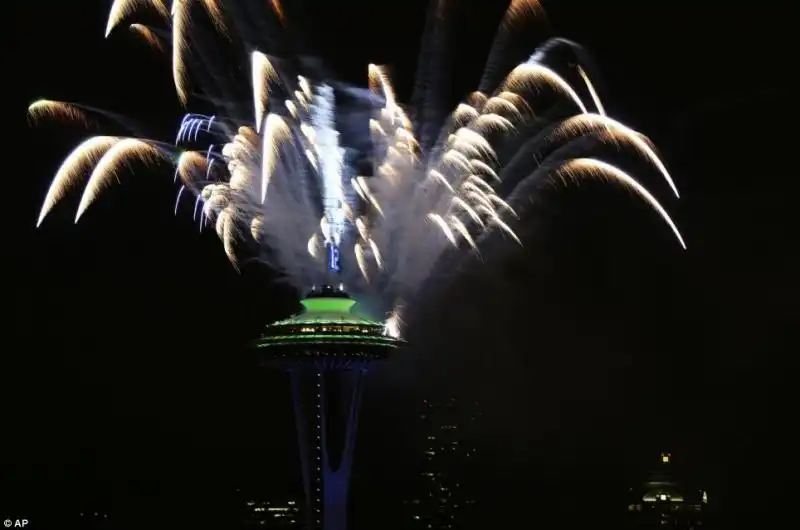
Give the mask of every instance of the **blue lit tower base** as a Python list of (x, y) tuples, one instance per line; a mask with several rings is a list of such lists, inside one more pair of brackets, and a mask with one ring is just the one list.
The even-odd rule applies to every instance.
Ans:
[(404, 343), (400, 340), (386, 335), (382, 324), (356, 312), (353, 307), (357, 303), (343, 291), (325, 287), (319, 291), (312, 291), (302, 302), (303, 312), (268, 326), (256, 345), (265, 364), (282, 368), (290, 374), (291, 389), (297, 427), (302, 471), (306, 500), (306, 528), (316, 530), (346, 530), (349, 483), (363, 382), (368, 369), (373, 362), (382, 360)]

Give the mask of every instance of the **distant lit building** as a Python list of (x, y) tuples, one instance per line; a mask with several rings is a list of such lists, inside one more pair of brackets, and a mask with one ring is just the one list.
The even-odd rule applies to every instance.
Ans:
[(109, 522), (108, 513), (102, 510), (94, 511), (93, 509), (88, 511), (83, 511), (78, 513), (78, 518), (74, 527), (77, 528), (89, 530), (103, 530), (112, 528)]
[(291, 529), (300, 528), (300, 507), (296, 501), (275, 502), (263, 500), (248, 500), (246, 503), (246, 510), (243, 527), (246, 528), (256, 528), (268, 530)]
[(694, 530), (705, 528), (708, 503), (708, 493), (703, 489), (694, 489), (683, 485), (676, 481), (672, 468), (670, 453), (662, 453), (659, 470), (640, 486), (630, 490), (631, 496), (628, 507), (629, 529), (671, 529)]
[(424, 437), (420, 462), (420, 473), (414, 498), (406, 502), (408, 529), (461, 529), (475, 506), (474, 491), (470, 486), (475, 480), (472, 474), (477, 450), (468, 444), (466, 435), (480, 416), (476, 404), (470, 403), (468, 407), (453, 398), (442, 402), (424, 401), (420, 415), (421, 427), (420, 433)]

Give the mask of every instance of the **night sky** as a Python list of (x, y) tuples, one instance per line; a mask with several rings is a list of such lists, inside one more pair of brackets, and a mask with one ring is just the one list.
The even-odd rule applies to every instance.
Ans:
[[(354, 523), (361, 527), (390, 520), (410, 476), (404, 463), (415, 459), (414, 415), (422, 398), (449, 395), (480, 402), (486, 417), (480, 434), (485, 498), (501, 521), (560, 528), (614, 525), (624, 507), (624, 491), (668, 449), (687, 475), (709, 489), (725, 528), (777, 528), (791, 474), (796, 400), (790, 332), (797, 324), (798, 260), (793, 209), (797, 184), (795, 108), (789, 82), (796, 74), (792, 2), (560, 1), (545, 2), (551, 26), (530, 34), (533, 46), (552, 33), (580, 42), (591, 52), (601, 76), (595, 80), (609, 114), (647, 135), (656, 143), (683, 196), (676, 202), (657, 179), (646, 180), (683, 230), (689, 249), (683, 253), (656, 216), (622, 190), (597, 184), (541, 192), (521, 231), (525, 248), (493, 241), (483, 262), (469, 262), (430, 293), (409, 318), (408, 338), (415, 346), (373, 376), (365, 397), (354, 479)], [(174, 187), (169, 172), (131, 174), (96, 203), (77, 226), (72, 224), (77, 195), (64, 201), (38, 231), (34, 227), (41, 201), (60, 161), (86, 133), (80, 127), (44, 124), (31, 131), (25, 120), (26, 105), (40, 97), (82, 102), (135, 117), (157, 136), (169, 140), (182, 113), (173, 94), (168, 62), (123, 32), (104, 40), (107, 1), (16, 3), (8, 20), (5, 89), (15, 95), (6, 106), (5, 177), (5, 262), (11, 334), (2, 350), (3, 487), (0, 516), (25, 517), (45, 529), (83, 509), (110, 511), (118, 528), (169, 527), (180, 521), (217, 527), (228, 522), (235, 487), (266, 496), (295, 491), (297, 471), (288, 387), (281, 375), (261, 370), (246, 345), (262, 325), (294, 311), (297, 293), (274, 284), (269, 270), (233, 271), (212, 231), (199, 235), (189, 215), (173, 216)], [(297, 26), (308, 29), (307, 51), (322, 55), (339, 77), (365, 85), (366, 62), (389, 63), (401, 95), (407, 94), (414, 69), (426, 2), (331, 2), (323, 8), (293, 7)], [(462, 0), (451, 104), (474, 88), (503, 6), (487, 0)]]

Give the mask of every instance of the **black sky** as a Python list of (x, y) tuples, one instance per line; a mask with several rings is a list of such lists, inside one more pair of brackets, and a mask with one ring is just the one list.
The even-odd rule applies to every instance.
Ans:
[[(796, 395), (792, 387), (798, 288), (794, 206), (797, 181), (793, 50), (796, 46), (791, 2), (659, 2), (561, 0), (546, 3), (553, 33), (578, 41), (590, 50), (601, 73), (597, 83), (609, 113), (655, 140), (684, 197), (673, 202), (660, 182), (648, 180), (684, 232), (689, 249), (683, 253), (651, 213), (623, 192), (594, 185), (537, 196), (538, 211), (525, 223), (525, 250), (494, 244), (483, 264), (469, 264), (409, 319), (414, 350), (375, 376), (366, 398), (356, 469), (356, 500), (381, 512), (403, 491), (403, 464), (414, 450), (409, 422), (421, 397), (452, 394), (481, 401), (487, 416), (479, 442), (485, 449), (485, 485), (494, 491), (499, 512), (512, 521), (525, 509), (564, 518), (547, 526), (569, 528), (594, 520), (615, 521), (619, 493), (665, 447), (716, 495), (726, 528), (777, 528), (792, 464)], [(78, 128), (43, 126), (31, 132), (24, 119), (26, 105), (39, 97), (80, 101), (132, 115), (168, 139), (181, 112), (174, 100), (167, 63), (123, 34), (103, 40), (107, 2), (82, 0), (80, 9), (66, 2), (14, 3), (7, 46), (6, 90), (13, 93), (6, 128), (6, 259), (12, 332), (3, 351), (4, 482), (14, 493), (0, 515), (55, 522), (85, 505), (113, 510), (120, 528), (169, 525), (170, 520), (225, 521), (228, 493), (237, 487), (281, 491), (295, 471), (288, 394), (280, 376), (259, 370), (245, 344), (263, 324), (290, 312), (295, 294), (270, 284), (268, 271), (233, 272), (213, 235), (198, 236), (190, 218), (172, 216), (173, 187), (169, 176), (132, 178), (110, 191), (76, 227), (70, 221), (78, 198), (66, 201), (38, 231), (33, 228), (41, 200), (60, 160), (84, 133)], [(308, 45), (353, 83), (368, 62), (390, 63), (402, 94), (414, 70), (425, 2), (358, 4), (333, 2), (317, 10), (294, 8), (317, 41)], [(463, 0), (452, 97), (472, 91), (502, 8), (477, 0)], [(549, 34), (543, 27), (534, 44)]]

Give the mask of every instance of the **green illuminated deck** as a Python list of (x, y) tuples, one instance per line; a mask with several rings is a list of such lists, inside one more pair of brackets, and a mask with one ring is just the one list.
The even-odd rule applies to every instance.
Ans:
[(360, 343), (367, 342), (371, 342), (383, 344), (392, 344), (397, 342), (397, 339), (387, 336), (366, 335), (366, 334), (359, 335), (325, 334), (308, 333), (308, 334), (299, 333), (291, 335), (282, 335), (263, 337), (262, 340), (267, 339), (271, 342), (328, 342), (333, 338), (340, 342), (356, 342)]
[(354, 324), (382, 326), (382, 324), (354, 310), (353, 306), (358, 302), (348, 298), (308, 298), (300, 302), (303, 307), (301, 312), (287, 319), (273, 323), (268, 327), (297, 324), (335, 323), (346, 324)]
[[(272, 350), (271, 355), (280, 354), (281, 350), (288, 351), (307, 350), (318, 355), (329, 355), (334, 357), (340, 355), (376, 354), (381, 351), (394, 349), (404, 344), (402, 340), (387, 334), (382, 323), (358, 311), (356, 300), (342, 297), (315, 297), (301, 300), (302, 311), (287, 319), (281, 320), (267, 326), (262, 335), (255, 343), (255, 348)], [(325, 353), (326, 345), (330, 347), (330, 353)]]

